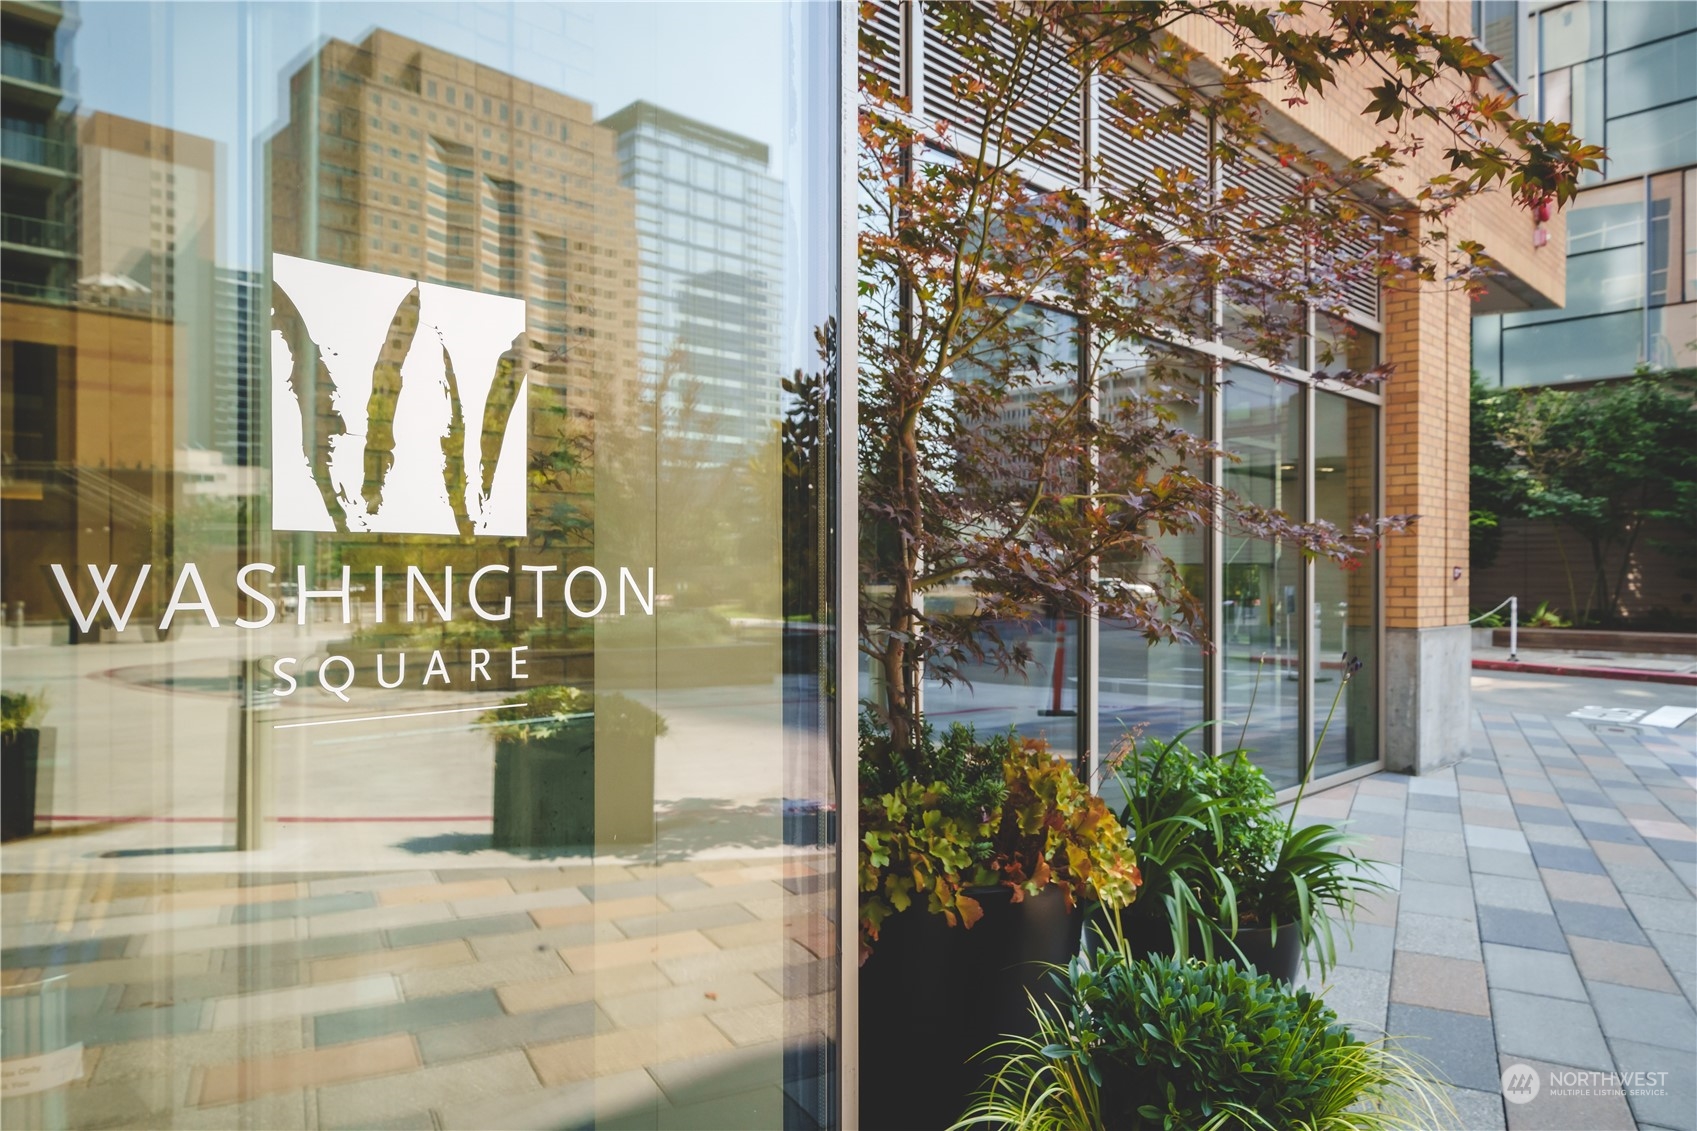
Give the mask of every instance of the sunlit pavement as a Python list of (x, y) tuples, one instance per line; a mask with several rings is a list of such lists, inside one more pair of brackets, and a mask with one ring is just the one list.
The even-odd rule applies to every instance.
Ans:
[[(1347, 1021), (1397, 1037), (1404, 1050), (1422, 1056), (1451, 1087), (1461, 1129), (1542, 1128), (1582, 1131), (1637, 1127), (1687, 1131), (1697, 1128), (1697, 1013), (1697, 724), (1667, 729), (1569, 717), (1585, 706), (1649, 712), (1664, 705), (1697, 706), (1689, 687), (1478, 672), (1473, 681), (1474, 730), (1471, 755), (1451, 770), (1417, 778), (1385, 773), (1314, 795), (1303, 803), (1304, 816), (1350, 822), (1397, 891), (1364, 901), (1351, 941), (1327, 980), (1326, 999)], [(1538, 1095), (1504, 1094), (1503, 1075), (1520, 1064), (1538, 1074)]]

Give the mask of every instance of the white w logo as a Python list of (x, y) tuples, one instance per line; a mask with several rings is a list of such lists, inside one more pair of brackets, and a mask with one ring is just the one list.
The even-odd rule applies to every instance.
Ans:
[(527, 320), (524, 301), (276, 254), (273, 258), (272, 371), (273, 529), (521, 537), (526, 533), (527, 384), (521, 350)]

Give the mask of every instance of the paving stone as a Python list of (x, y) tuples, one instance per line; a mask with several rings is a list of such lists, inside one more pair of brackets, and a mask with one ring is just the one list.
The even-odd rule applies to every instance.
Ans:
[(593, 1002), (584, 1002), (515, 1015), (499, 1015), (462, 1023), (434, 1025), (415, 1034), (419, 1050), (426, 1063), (433, 1064), (485, 1055), (496, 1049), (525, 1047), (534, 1044), (587, 1036), (596, 1032), (609, 1030), (614, 1026)]
[(1493, 906), (1481, 906), (1479, 910), (1478, 927), (1482, 941), (1565, 953), (1567, 949), (1560, 925), (1554, 915)]
[(1592, 1002), (1605, 1036), (1688, 1052), (1697, 1052), (1697, 1014), (1683, 995), (1594, 981), (1588, 985)]
[(1399, 903), (1401, 913), (1412, 913), (1467, 920), (1473, 919), (1475, 914), (1473, 893), (1470, 887), (1406, 879), (1401, 885)]
[(663, 914), (615, 920), (615, 924), (624, 935), (631, 938), (643, 937), (728, 926), (752, 921), (756, 917), (740, 904), (734, 902), (680, 911), (671, 911)]
[(379, 1006), (320, 1014), (312, 1019), (314, 1042), (319, 1047), (449, 1024), (479, 1020), (501, 1014), (502, 1008), (493, 990), (477, 990), (463, 993), (416, 999)]
[(535, 924), (529, 915), (520, 913), (475, 919), (456, 919), (392, 929), (386, 932), (389, 946), (397, 948), (432, 943), (448, 939), (469, 938), (482, 935), (521, 933), (532, 930)]
[(1668, 993), (1681, 992), (1655, 948), (1572, 935), (1567, 940), (1574, 960), (1586, 980), (1631, 986)]
[(402, 1034), (365, 1042), (358, 1042), (331, 1049), (298, 1050), (265, 1057), (243, 1059), (207, 1066), (198, 1076), (198, 1085), (189, 1102), (197, 1108), (241, 1102), (263, 1095), (412, 1070), (420, 1066), (413, 1040)]
[(1697, 845), (1687, 841), (1673, 841), (1647, 837), (1646, 841), (1665, 861), (1689, 863), (1697, 861)]
[(231, 908), (229, 922), (236, 923), (256, 922), (270, 919), (295, 918), (366, 909), (376, 905), (371, 893), (357, 893), (331, 894), (292, 900), (243, 904)]
[(541, 1090), (518, 1101), (507, 1099), (448, 1105), (436, 1113), (443, 1131), (485, 1131), (493, 1127), (570, 1129), (580, 1131), (655, 1131), (659, 1112), (670, 1107), (650, 1073), (639, 1068)]
[(1572, 958), (1567, 954), (1546, 950), (1487, 942), (1482, 944), (1488, 984), (1492, 988), (1556, 997), (1582, 1002), (1589, 1001), (1584, 984)]
[(1640, 944), (1648, 941), (1631, 913), (1624, 909), (1553, 899), (1552, 906), (1565, 934)]
[(1593, 844), (1600, 842), (1619, 843), (1633, 845), (1644, 843), (1642, 838), (1630, 828), (1624, 825), (1602, 824), (1586, 821), (1578, 821), (1577, 829)]
[(1480, 959), (1479, 938), (1475, 924), (1469, 920), (1427, 915), (1400, 910), (1395, 945), (1397, 949), (1454, 958), (1474, 960)]
[(1522, 823), (1562, 826), (1572, 826), (1573, 822), (1567, 811), (1561, 808), (1528, 804), (1515, 804), (1515, 813)]
[(1689, 899), (1679, 900), (1661, 898), (1656, 896), (1627, 891), (1624, 898), (1638, 922), (1645, 928), (1690, 935), (1697, 934), (1697, 903)]
[(1529, 852), (1530, 848), (1526, 837), (1521, 831), (1478, 825), (1465, 825), (1464, 830), (1465, 843), (1469, 849), (1479, 848), (1518, 852)]
[(1388, 1012), (1387, 1027), (1396, 1047), (1425, 1061), (1440, 1079), (1454, 1086), (1483, 1091), (1497, 1088), (1500, 1081), (1492, 1023), (1489, 1018), (1392, 1002)]
[(1477, 904), (1518, 909), (1533, 912), (1549, 913), (1551, 909), (1544, 885), (1537, 880), (1480, 873), (1473, 877), (1474, 898)]
[(400, 991), (396, 979), (388, 974), (372, 974), (347, 981), (307, 986), (297, 986), (261, 992), (253, 992), (209, 1001), (209, 1027), (216, 1029), (231, 1029), (288, 1017), (300, 1017), (339, 1008), (385, 1005), (400, 1000)]
[(1319, 995), (1347, 1026), (1371, 1036), (1384, 1033), (1391, 975), (1386, 971), (1341, 965), (1332, 967), (1322, 980), (1316, 970), (1310, 969), (1302, 980), (1302, 985)]
[(1591, 1094), (1570, 1095), (1551, 1085), (1552, 1074), (1570, 1070), (1576, 1066), (1556, 1065), (1533, 1058), (1513, 1056), (1505, 1053), (1500, 1060), (1505, 1073), (1512, 1068), (1525, 1068), (1537, 1073), (1539, 1086), (1538, 1094), (1526, 1103), (1505, 1103), (1508, 1128), (1513, 1131), (1639, 1131), (1626, 1100), (1617, 1093), (1598, 1090)]
[(1459, 837), (1462, 830), (1462, 819), (1459, 813), (1446, 813), (1430, 811), (1410, 811), (1405, 823), (1407, 831), (1405, 835), (1418, 844), (1427, 833), (1438, 832), (1446, 833)]
[(1537, 878), (1538, 870), (1529, 853), (1480, 848), (1470, 848), (1466, 857), (1474, 873), (1485, 873), (1526, 878)]
[(1588, 849), (1588, 842), (1577, 826), (1561, 826), (1545, 824), (1532, 824), (1527, 826), (1525, 834), (1534, 851), (1539, 845), (1567, 847), (1577, 849)]
[(1674, 1131), (1697, 1131), (1697, 1072), (1693, 1072), (1691, 1059), (1675, 1051), (1635, 1041), (1610, 1038), (1609, 1044), (1615, 1055), (1617, 1070), (1623, 1073), (1656, 1072), (1666, 1074), (1652, 1086), (1635, 1086), (1628, 1089), (1627, 1101), (1642, 1128), (1659, 1127)]
[(1606, 875), (1606, 871), (1589, 847), (1534, 842), (1530, 845), (1533, 858), (1540, 869), (1550, 869)]
[(1405, 880), (1419, 880), (1441, 884), (1466, 885), (1471, 881), (1466, 857), (1439, 855), (1412, 850), (1404, 853), (1402, 865)]
[(618, 1028), (631, 1029), (670, 1022), (678, 1018), (783, 1001), (769, 985), (751, 972), (735, 972), (700, 982), (666, 987), (653, 992), (642, 992), (616, 998), (597, 994), (596, 1003)]
[(1482, 1091), (1450, 1087), (1443, 1089), (1456, 1114), (1455, 1131), (1502, 1131), (1506, 1127), (1503, 1098), (1494, 1091)]
[(1622, 908), (1626, 906), (1615, 886), (1611, 876), (1554, 869), (1540, 869), (1542, 883), (1552, 898), (1573, 902), (1589, 903), (1604, 906)]
[(677, 1060), (730, 1051), (733, 1043), (705, 1017), (686, 1017), (660, 1027), (623, 1030), (535, 1046), (528, 1050), (537, 1075), (545, 1085), (552, 1086)]
[(1371, 924), (1356, 923), (1345, 937), (1340, 929), (1337, 940), (1338, 964), (1381, 971), (1388, 975), (1392, 965), (1396, 934), (1395, 928)]
[(500, 1101), (517, 1108), (527, 1094), (541, 1089), (524, 1052), (514, 1048), (476, 1059), (429, 1066), (421, 1070), (368, 1081), (332, 1085), (317, 1091), (318, 1118), (330, 1126), (366, 1127), (398, 1114), (481, 1100)]
[(584, 884), (580, 889), (589, 900), (596, 902), (645, 896), (657, 897), (668, 893), (697, 890), (707, 885), (696, 875), (680, 874), (618, 882)]
[(1459, 801), (1455, 795), (1442, 795), (1411, 792), (1407, 800), (1407, 806), (1411, 816), (1414, 811), (1423, 811), (1447, 814), (1459, 814), (1460, 808)]
[(1614, 884), (1621, 892), (1633, 892), (1676, 900), (1690, 900), (1693, 894), (1674, 874), (1669, 868), (1658, 861), (1650, 865), (1623, 864), (1605, 860), (1605, 865)]
[(88, 1046), (108, 1045), (193, 1032), (210, 1026), (205, 1024), (209, 1010), (209, 1003), (196, 1001), (154, 1009), (137, 1009), (85, 1019), (77, 1026), (76, 1037)]
[(1493, 988), (1490, 996), (1499, 1049), (1505, 1055), (1546, 1060), (1552, 1063), (1590, 1070), (1602, 1070), (1610, 1067), (1609, 1052), (1597, 1020), (1589, 1004)]
[(1352, 807), (1351, 816), (1360, 820), (1367, 820), (1369, 814), (1392, 815), (1400, 819), (1406, 804), (1403, 798), (1364, 793), (1357, 795)]
[(544, 945), (542, 950), (509, 954), (473, 962), (424, 968), (400, 975), (400, 981), (407, 999), (421, 998), (502, 986), (507, 984), (545, 979), (566, 974), (566, 969), (554, 948)]
[(1484, 963), (1401, 950), (1397, 953), (1392, 975), (1391, 1002), (1486, 1016), (1490, 1015)]

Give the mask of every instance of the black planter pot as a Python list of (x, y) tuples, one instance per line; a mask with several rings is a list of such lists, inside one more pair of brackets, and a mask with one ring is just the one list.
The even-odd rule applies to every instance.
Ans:
[(1014, 904), (1006, 887), (973, 892), (986, 914), (971, 930), (949, 927), (942, 916), (928, 913), (922, 903), (887, 920), (870, 957), (860, 970), (861, 1127), (868, 1131), (940, 1131), (958, 1119), (989, 1072), (990, 1062), (974, 1057), (1007, 1034), (1033, 1033), (1026, 993), (1044, 993), (1049, 964), (1064, 964), (1076, 953), (1083, 913), (1067, 911), (1061, 890), (1051, 887), (1035, 898)]
[(8, 841), (35, 835), (36, 801), (41, 731), (36, 728), (23, 728), (0, 739), (0, 840)]
[[(1239, 955), (1231, 949), (1234, 942), (1243, 959), (1258, 972), (1270, 975), (1293, 986), (1300, 970), (1303, 949), (1299, 930), (1293, 924), (1280, 926), (1276, 939), (1270, 928), (1241, 927), (1231, 942), (1217, 934), (1214, 941), (1215, 960), (1239, 962)], [(1121, 922), (1132, 954), (1141, 957), (1170, 957), (1175, 954), (1170, 923), (1164, 915), (1141, 915), (1128, 911)], [(1100, 922), (1106, 931), (1106, 918), (1094, 911), (1087, 923), (1085, 945), (1093, 951), (1101, 944), (1095, 930)], [(1192, 924), (1189, 950), (1192, 957), (1201, 957), (1204, 953), (1201, 925)]]

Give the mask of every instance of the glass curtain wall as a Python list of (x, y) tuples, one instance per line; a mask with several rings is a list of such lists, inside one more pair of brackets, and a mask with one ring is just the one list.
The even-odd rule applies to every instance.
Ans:
[[(831, 591), (835, 370), (839, 175), (838, 8), (814, 4), (325, 3), (7, 5), (0, 333), (4, 340), (3, 672), (7, 704), (3, 929), (6, 1126), (289, 1128), (358, 1126), (807, 1128), (834, 1121), (837, 939)], [(40, 1088), (12, 1091), (13, 1058), (44, 1057)]]
[[(1232, 535), (1228, 531), (1223, 543), (1217, 646), (1221, 653), (1221, 733), (1216, 741), (1226, 748), (1245, 746), (1278, 789), (1297, 783), (1306, 749), (1301, 729), (1302, 664), (1306, 626), (1302, 554), (1290, 546)], [(1222, 444), (1234, 457), (1225, 462), (1221, 486), (1247, 502), (1297, 515), (1304, 512), (1302, 421), (1303, 385), (1236, 365), (1227, 367), (1220, 392), (1224, 430)]]
[[(1324, 559), (1314, 562), (1313, 681), (1311, 715), (1314, 732), (1307, 756), (1315, 759), (1315, 778), (1376, 760), (1379, 713), (1379, 631), (1377, 571), (1372, 558), (1352, 560), (1349, 569)], [(1379, 463), (1378, 410), (1370, 403), (1326, 391), (1314, 392), (1313, 438), (1314, 516), (1345, 530), (1377, 509)], [(1361, 668), (1347, 675), (1357, 659)]]

